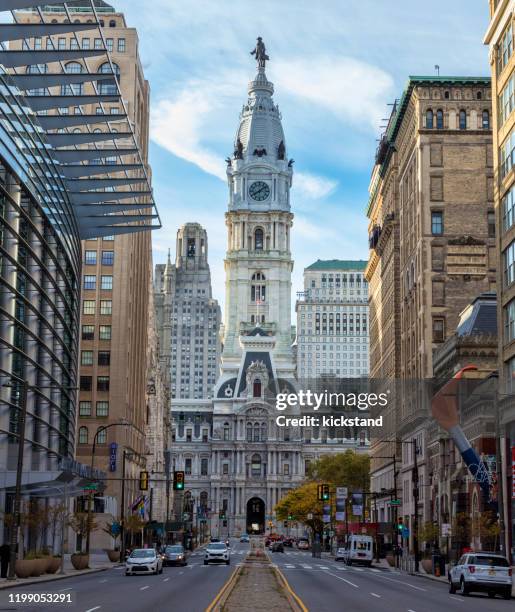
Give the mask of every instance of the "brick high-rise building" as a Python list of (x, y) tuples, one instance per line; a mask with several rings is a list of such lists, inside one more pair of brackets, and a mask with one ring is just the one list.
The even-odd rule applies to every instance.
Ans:
[[(394, 107), (386, 131), (379, 144), (371, 183), (368, 209), (370, 240), (369, 262), (365, 273), (370, 285), (370, 370), (373, 377), (386, 379), (423, 380), (433, 376), (433, 352), (456, 328), (460, 312), (477, 294), (494, 289), (496, 278), (495, 227), (493, 211), (493, 173), (490, 78), (442, 77), (411, 77), (400, 100)], [(404, 397), (384, 415), (385, 426), (380, 439), (372, 440), (372, 492), (388, 491), (377, 499), (379, 521), (390, 523), (395, 520), (388, 502), (394, 481), (398, 489), (392, 493), (403, 500), (399, 512), (409, 524), (415, 512), (412, 499), (413, 439), (417, 440), (419, 474), (420, 504), (416, 511), (421, 520), (428, 517), (426, 446), (427, 414), (417, 401), (409, 401)], [(394, 455), (397, 469), (394, 480)]]
[(492, 82), (494, 169), (495, 173), (494, 192), (494, 203), (496, 212), (498, 271), (499, 371), (500, 411), (499, 419), (500, 453), (502, 472), (502, 492), (505, 545), (514, 555), (515, 539), (515, 491), (513, 469), (515, 458), (515, 349), (515, 178), (514, 168), (515, 154), (515, 103), (514, 90), (515, 86), (514, 19), (515, 2), (511, 0), (489, 0), (490, 20), (483, 42), (489, 46)]
[[(126, 479), (125, 508), (140, 497), (136, 478), (146, 463), (145, 429), (147, 422), (147, 357), (149, 302), (152, 270), (151, 235), (147, 232), (111, 236), (106, 231), (102, 238), (83, 240), (82, 312), (81, 325), (79, 415), (76, 454), (78, 461), (90, 463), (95, 440), (95, 466), (121, 479), (122, 453), (126, 452)], [(141, 151), (142, 161), (146, 166), (148, 153), (149, 85), (144, 76), (138, 49), (138, 36), (135, 28), (128, 27), (123, 14), (102, 0), (95, 0), (95, 7), (105, 42), (128, 115)], [(94, 50), (103, 46), (100, 31), (87, 30), (36, 39), (37, 48), (81, 49)], [(120, 110), (120, 101), (111, 102), (108, 96), (118, 91), (113, 77), (96, 81), (97, 92), (104, 97), (101, 105), (83, 105), (84, 112), (93, 115), (105, 112), (113, 115), (113, 121)], [(103, 494), (95, 498), (94, 511), (119, 517), (121, 513), (121, 480), (109, 481)], [(110, 63), (92, 56), (85, 60), (64, 62), (64, 71), (71, 73), (112, 73)], [(66, 3), (73, 21), (85, 23), (94, 19), (89, 1), (78, 0)], [(66, 22), (68, 17), (63, 5), (48, 5), (43, 8), (43, 18), (50, 23)], [(92, 535), (91, 549), (109, 546), (106, 535), (100, 530)], [(24, 23), (39, 22), (39, 14), (35, 11), (19, 13), (19, 21)], [(90, 94), (94, 84), (87, 83), (72, 86), (75, 93)], [(137, 186), (131, 188), (130, 179), (123, 184), (137, 196)], [(94, 125), (89, 130), (100, 133), (104, 128)], [(78, 500), (78, 508), (86, 508), (86, 500)], [(65, 109), (66, 115), (78, 112), (71, 108)], [(127, 156), (125, 163), (130, 164), (133, 160)], [(93, 165), (102, 161), (90, 160)], [(113, 163), (107, 157), (105, 163)], [(66, 94), (66, 86), (61, 94)]]

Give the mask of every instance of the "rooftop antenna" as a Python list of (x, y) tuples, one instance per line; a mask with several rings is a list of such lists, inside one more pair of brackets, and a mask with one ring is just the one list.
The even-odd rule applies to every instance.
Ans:
[(440, 74), (440, 67), (439, 65), (435, 65), (434, 68), (436, 72), (437, 76), (441, 75)]

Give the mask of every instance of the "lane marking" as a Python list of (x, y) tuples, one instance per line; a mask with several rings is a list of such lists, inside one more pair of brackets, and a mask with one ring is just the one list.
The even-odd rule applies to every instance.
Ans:
[(59, 589), (59, 592), (70, 590), (74, 589), (72, 588), (74, 587), (67, 587), (65, 588)]
[(184, 572), (182, 571), (177, 574), (180, 575), (184, 574)]
[(296, 593), (292, 589), (290, 585), (282, 572), (277, 568), (275, 571), (282, 581), (284, 586), (290, 594), (294, 599), (297, 604), (300, 608), (302, 612), (308, 612), (308, 608), (304, 604), (304, 603)]
[(323, 570), (327, 570), (330, 569), (326, 566), (317, 566), (319, 569)]
[(285, 568), (289, 569), (293, 569), (296, 567), (293, 565), (287, 564), (289, 565), (285, 565)]
[(141, 591), (145, 590), (149, 588), (149, 585), (145, 585), (147, 586), (140, 587), (139, 591), (140, 590)]
[(453, 596), (449, 596), (449, 598), (457, 601), (463, 602), (466, 600)]
[(407, 612), (417, 612), (414, 610), (410, 609), (409, 608)]
[(370, 594), (375, 597), (377, 598), (381, 598), (381, 596), (375, 593), (371, 592)]
[(383, 579), (398, 583), (412, 588), (420, 591), (427, 592), (427, 589), (422, 588), (403, 581), (398, 580), (387, 577), (381, 574), (379, 577), (383, 578)]
[(326, 571), (326, 573), (338, 579), (343, 581), (352, 586), (355, 588), (359, 588), (359, 586), (346, 579), (342, 577), (332, 573), (328, 571)]
[(168, 577), (169, 578), (165, 578), (164, 577), (163, 582), (169, 581), (170, 578)]
[(104, 580), (100, 580), (99, 583), (105, 583), (109, 580), (106, 579), (102, 579)]
[(302, 565), (301, 567), (304, 569), (312, 569), (312, 566), (308, 565)]
[(91, 608), (85, 611), (86, 612), (95, 612), (93, 611), (97, 610), (101, 608), (101, 606), (97, 606), (92, 608)]
[(370, 568), (370, 570), (371, 572), (380, 573), (381, 570), (374, 568)]
[(363, 568), (353, 567), (351, 568), (355, 571), (362, 572), (365, 570)]

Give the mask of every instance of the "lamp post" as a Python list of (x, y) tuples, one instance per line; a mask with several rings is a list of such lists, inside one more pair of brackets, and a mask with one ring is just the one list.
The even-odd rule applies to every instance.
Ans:
[[(93, 480), (93, 475), (95, 455), (97, 439), (100, 433), (112, 427), (119, 426), (130, 426), (131, 424), (125, 421), (120, 421), (99, 427), (94, 436), (93, 441), (91, 459), (90, 467), (91, 469), (91, 477)], [(91, 528), (90, 530), (92, 515), (92, 502), (94, 491), (92, 490), (88, 496), (87, 523), (86, 546), (86, 554), (89, 554), (90, 550), (90, 536)], [(123, 480), (125, 476), (123, 472), (122, 477), (122, 489), (123, 487)]]

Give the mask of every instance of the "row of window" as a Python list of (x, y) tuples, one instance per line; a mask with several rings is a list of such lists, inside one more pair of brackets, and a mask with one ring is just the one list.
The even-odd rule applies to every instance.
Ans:
[[(108, 392), (110, 387), (110, 380), (109, 376), (97, 376), (97, 382), (96, 387), (97, 391)], [(80, 376), (80, 391), (91, 391), (93, 387), (92, 380), (93, 382), (93, 376)]]
[(515, 107), (515, 72), (510, 77), (498, 96), (498, 105), (499, 127), (503, 125)]
[[(86, 366), (94, 364), (94, 351), (90, 350), (81, 350), (81, 365)], [(97, 365), (102, 366), (110, 366), (110, 351), (98, 351), (97, 358)]]
[[(107, 429), (103, 426), (98, 428), (96, 435), (96, 444), (107, 444)], [(89, 444), (89, 432), (88, 427), (82, 425), (79, 429), (79, 444)]]
[(500, 178), (503, 179), (510, 171), (513, 166), (514, 161), (515, 141), (515, 130), (513, 127), (510, 133), (501, 145), (499, 153), (500, 169)]
[[(83, 300), (83, 315), (96, 315), (96, 300)], [(100, 300), (100, 315), (112, 315), (112, 300)]]
[(513, 34), (511, 21), (505, 30), (502, 36), (497, 49), (497, 65), (498, 75), (502, 72), (504, 68), (507, 64), (513, 52)]
[[(79, 417), (89, 417), (93, 415), (92, 410), (92, 402), (88, 400), (84, 400), (79, 402)], [(97, 417), (107, 417), (109, 414), (109, 402), (104, 400), (96, 402), (96, 409), (95, 413)]]
[[(110, 266), (114, 265), (114, 251), (101, 251), (100, 264)], [(84, 261), (85, 265), (97, 265), (97, 251), (91, 250), (85, 250), (85, 257)]]
[[(78, 40), (74, 37), (69, 38), (61, 37), (57, 38), (57, 44), (49, 37), (45, 37), (45, 45), (46, 49), (51, 49), (66, 50), (69, 41), (69, 49), (73, 50), (81, 48), (85, 50), (91, 49), (91, 39), (87, 37), (80, 38), (80, 48)], [(123, 37), (116, 39), (110, 37), (105, 39), (105, 44), (108, 52), (113, 52), (116, 46), (117, 52), (122, 53), (126, 53), (126, 39)], [(43, 50), (43, 41), (41, 37), (34, 37), (34, 50)], [(102, 38), (96, 37), (93, 40), (93, 49), (104, 49)], [(26, 50), (31, 49), (25, 40), (22, 47)]]
[[(84, 290), (95, 290), (97, 286), (97, 279), (96, 275), (84, 275), (83, 286)], [(100, 290), (113, 290), (113, 275), (101, 275), (100, 280)]]
[[(95, 334), (95, 325), (82, 325), (82, 335), (81, 333), (82, 340), (94, 340)], [(111, 340), (112, 329), (112, 325), (99, 325), (99, 340)]]
[[(444, 129), (444, 112), (441, 108), (436, 111), (436, 122), (435, 119), (435, 114), (431, 108), (426, 111), (426, 128), (429, 129), (437, 128), (435, 129)], [(467, 129), (467, 113), (463, 108), (459, 112), (458, 126), (461, 131)], [(490, 129), (490, 116), (489, 111), (485, 109), (482, 112), (482, 119), (481, 123), (482, 129)], [(471, 127), (475, 129), (475, 126)]]

